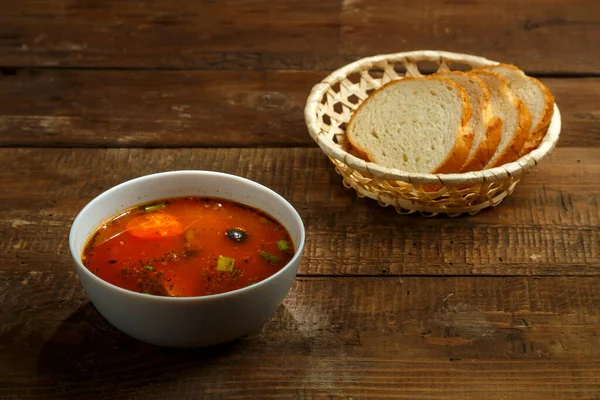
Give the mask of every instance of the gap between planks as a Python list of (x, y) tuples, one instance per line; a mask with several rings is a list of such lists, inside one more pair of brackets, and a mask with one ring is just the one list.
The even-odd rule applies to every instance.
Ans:
[[(105, 71), (129, 71), (170, 72), (192, 72), (221, 71), (226, 72), (242, 70), (244, 71), (267, 72), (275, 72), (279, 71), (286, 72), (332, 72), (348, 64), (340, 63), (339, 66), (333, 65), (320, 68), (287, 68), (278, 66), (255, 69), (193, 67), (161, 66), (154, 67), (140, 66), (109, 66), (105, 67), (85, 66), (73, 66), (69, 65), (61, 66), (27, 65), (11, 66), (7, 66), (0, 64), (0, 75), (9, 76), (14, 75), (20, 72), (36, 70), (45, 71), (88, 71), (92, 72)], [(561, 70), (549, 72), (545, 71), (528, 70), (527, 75), (540, 78), (561, 78), (566, 79), (589, 78), (595, 78), (600, 77), (600, 72), (590, 71), (584, 72)], [(358, 60), (367, 56), (349, 55), (339, 55), (348, 61), (348, 63)]]

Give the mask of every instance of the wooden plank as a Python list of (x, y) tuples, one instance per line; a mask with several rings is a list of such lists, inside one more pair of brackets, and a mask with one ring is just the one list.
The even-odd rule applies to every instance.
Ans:
[(272, 188), (291, 201), (303, 218), (307, 231), (307, 239), (300, 274), (308, 275), (599, 275), (600, 269), (600, 148), (558, 148), (518, 185), (514, 194), (497, 207), (472, 217), (427, 219), (419, 216), (400, 216), (392, 208), (380, 208), (374, 200), (357, 198), (353, 191), (344, 188), (326, 157), (317, 149), (277, 149), (0, 149), (0, 158), (7, 167), (0, 171), (0, 199), (4, 207), (0, 217), (0, 263), (6, 271), (58, 271), (71, 268), (68, 250), (68, 232), (73, 218), (86, 203), (103, 191), (128, 179), (155, 172), (182, 169), (217, 170), (244, 176)]
[(314, 145), (304, 124), (303, 109), (310, 89), (324, 77), (324, 73), (264, 72), (241, 71), (237, 72), (99, 71), (20, 71), (17, 75), (0, 78), (0, 96), (12, 100), (0, 103), (0, 145), (19, 146), (106, 146), (123, 147), (132, 146), (155, 147), (208, 146), (233, 146), (237, 147)]
[(298, 1), (272, 2), (264, 0), (248, 0), (232, 2), (209, 2), (156, 0), (144, 3), (107, 1), (92, 5), (85, 3), (54, 0), (45, 2), (31, 1), (8, 2), (0, 16), (0, 59), (5, 67), (37, 66), (230, 69), (333, 69), (361, 56), (417, 49), (442, 49), (477, 54), (519, 64), (529, 71), (539, 73), (600, 73), (599, 43), (600, 16), (598, 5), (594, 0), (561, 1), (551, 0), (489, 2), (485, 0), (451, 1), (429, 0), (410, 5), (392, 0), (382, 1)]
[(246, 69), (319, 67), (321, 63), (338, 54), (340, 25), (340, 1), (295, 0), (282, 2), (259, 0), (244, 0), (232, 2), (200, 2), (193, 0), (158, 0), (143, 2), (106, 1), (94, 4), (56, 0), (43, 2), (35, 1), (11, 2), (5, 5), (0, 16), (0, 59), (4, 67), (40, 66), (171, 68)]
[[(306, 129), (303, 114), (305, 103), (311, 88), (325, 77), (326, 73), (305, 71), (222, 71), (126, 71), (28, 70), (19, 72), (14, 76), (0, 76), (0, 98), (11, 99), (0, 103), (0, 146), (68, 146), (143, 147), (228, 146), (241, 147), (274, 146), (315, 146)], [(543, 79), (555, 95), (562, 112), (564, 126), (560, 146), (600, 146), (600, 78), (581, 79)]]
[(107, 323), (88, 302), (73, 272), (63, 270), (54, 272), (0, 271), (0, 295), (3, 305), (0, 316), (0, 397), (21, 399), (60, 398), (78, 399), (119, 398), (167, 399), (192, 396), (199, 399), (278, 398), (334, 398), (453, 399), (596, 398), (600, 381), (600, 282), (598, 277), (492, 278), (356, 278), (298, 279), (281, 307), (259, 330), (231, 343), (207, 349), (176, 351), (146, 345), (125, 336)]
[(530, 73), (600, 73), (600, 3), (594, 0), (542, 0), (526, 1), (514, 0), (490, 2), (486, 0), (452, 1), (427, 0), (409, 4), (393, 0), (373, 1), (344, 1), (342, 16), (341, 51), (345, 53), (367, 55), (419, 49), (445, 50), (479, 55), (504, 62), (516, 64)]
[(541, 80), (552, 92), (561, 111), (562, 127), (559, 146), (571, 146), (576, 147), (581, 146), (577, 143), (587, 143), (583, 146), (600, 146), (600, 79), (596, 78), (574, 79), (560, 79), (542, 78)]

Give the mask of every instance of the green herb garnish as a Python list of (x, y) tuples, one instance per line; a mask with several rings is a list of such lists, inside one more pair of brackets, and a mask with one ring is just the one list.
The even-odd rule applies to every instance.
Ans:
[(278, 264), (280, 260), (280, 258), (265, 251), (260, 251), (259, 254), (262, 258), (268, 261), (273, 265)]
[(233, 271), (234, 266), (235, 262), (235, 258), (219, 255), (217, 265), (217, 269), (218, 271), (229, 272)]
[(151, 265), (147, 265), (143, 267), (148, 271), (154, 271), (154, 267)]
[(159, 203), (161, 204), (157, 204), (143, 207), (143, 211), (147, 212), (151, 212), (156, 211), (165, 207), (166, 207), (166, 204), (164, 203)]
[(283, 239), (276, 242), (279, 250), (281, 251), (285, 251), (289, 250), (290, 246), (289, 242)]

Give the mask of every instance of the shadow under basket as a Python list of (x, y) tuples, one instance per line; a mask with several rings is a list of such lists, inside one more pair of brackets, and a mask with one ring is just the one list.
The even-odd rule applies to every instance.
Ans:
[(355, 110), (374, 90), (391, 81), (401, 79), (405, 76), (422, 76), (428, 73), (457, 70), (466, 71), (475, 68), (499, 64), (481, 57), (438, 51), (415, 51), (369, 57), (356, 61), (335, 71), (312, 89), (305, 108), (305, 119), (310, 135), (335, 166), (335, 170), (341, 175), (345, 186), (354, 189), (359, 197), (368, 197), (378, 201), (381, 206), (393, 206), (401, 215), (419, 212), (424, 216), (475, 214), (484, 208), (496, 206), (507, 196), (511, 194), (524, 173), (529, 171), (554, 148), (559, 137), (561, 126), (560, 112), (556, 104), (551, 122), (542, 142), (537, 148), (515, 161), (495, 168), (459, 174), (429, 174), (411, 173), (396, 169), (385, 168), (357, 157), (347, 151), (346, 126)]

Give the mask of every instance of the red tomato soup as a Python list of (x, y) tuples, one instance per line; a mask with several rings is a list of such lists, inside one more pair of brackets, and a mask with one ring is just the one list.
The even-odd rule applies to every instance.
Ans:
[(286, 229), (272, 217), (261, 211), (242, 204), (218, 198), (198, 197), (168, 199), (131, 208), (107, 221), (90, 238), (83, 251), (82, 262), (93, 273), (102, 279), (122, 288), (142, 293), (164, 296), (199, 296), (226, 292), (245, 287), (265, 279), (278, 271), (289, 262), (294, 253), (293, 243)]

